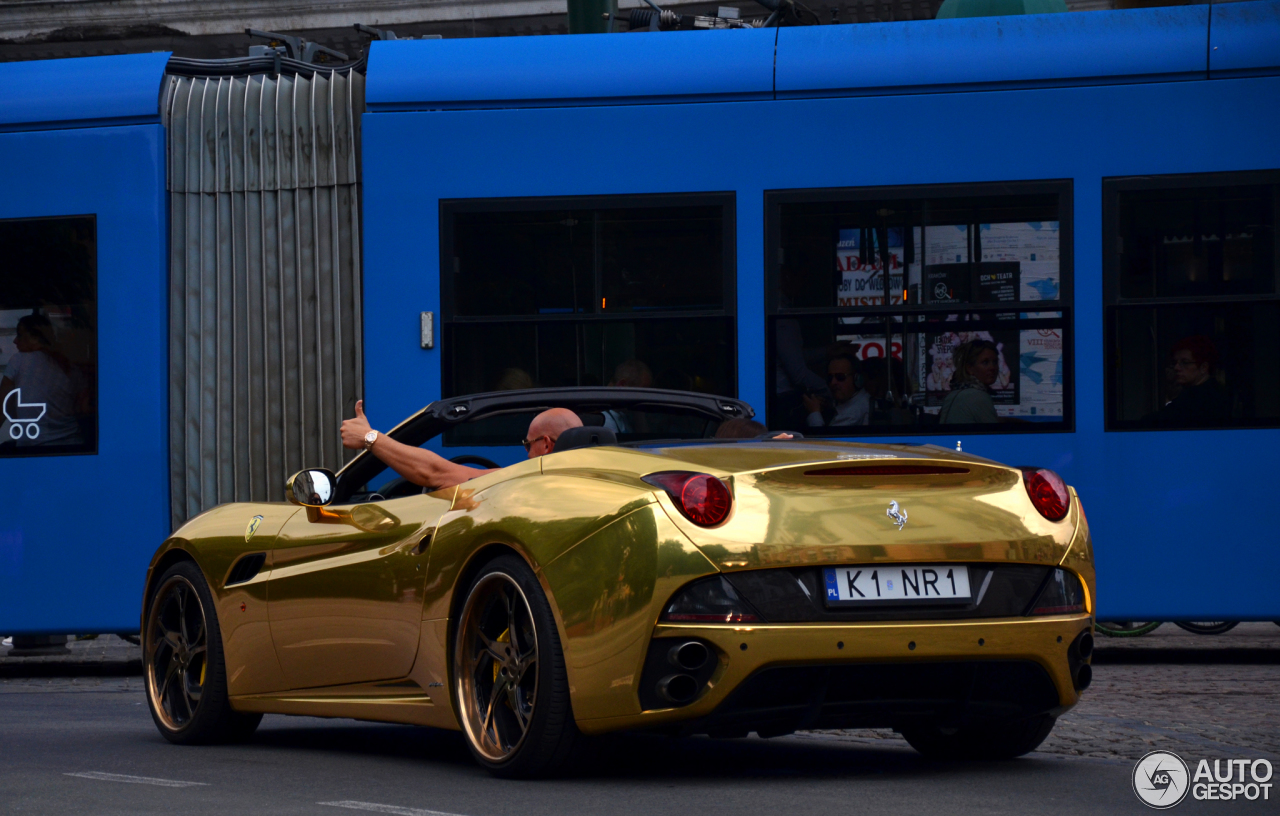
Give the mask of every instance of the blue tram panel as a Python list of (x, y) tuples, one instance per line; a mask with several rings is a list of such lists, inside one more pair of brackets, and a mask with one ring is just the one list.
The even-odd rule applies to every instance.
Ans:
[(138, 629), (143, 575), (152, 553), (168, 532), (168, 310), (164, 134), (157, 108), (168, 53), (0, 64), (5, 97), (0, 109), (0, 152), (9, 159), (0, 182), (0, 237), (20, 243), (26, 235), (50, 250), (45, 258), (21, 252), (6, 256), (0, 279), (18, 267), (30, 285), (0, 290), (0, 357), (14, 358), (14, 324), (32, 335), (63, 342), (58, 351), (92, 411), (78, 423), (54, 416), (58, 406), (39, 395), (38, 382), (20, 383), (22, 394), (5, 401), (0, 454), (0, 633), (130, 632)]
[[(1278, 29), (1280, 2), (1239, 4), (893, 24), (782, 29), (778, 33), (773, 93), (759, 97), (755, 68), (709, 82), (696, 69), (710, 52), (729, 47), (744, 66), (756, 65), (762, 32), (719, 32), (716, 41), (685, 35), (625, 38), (626, 55), (613, 56), (593, 37), (451, 41), (448, 54), (425, 42), (375, 42), (369, 72), (370, 112), (364, 116), (366, 393), (390, 415), (406, 414), (441, 393), (449, 354), (449, 306), (441, 296), (441, 239), (436, 215), (459, 201), (732, 192), (736, 203), (734, 332), (738, 394), (764, 413), (775, 381), (766, 344), (766, 191), (1066, 180), (1072, 285), (1065, 373), (1072, 419), (1063, 432), (1016, 434), (921, 434), (867, 438), (953, 445), (1009, 464), (1053, 467), (1079, 490), (1091, 524), (1099, 575), (1099, 614), (1110, 618), (1280, 619), (1280, 601), (1269, 578), (1280, 569), (1280, 552), (1267, 517), (1271, 465), (1256, 452), (1280, 450), (1280, 430), (1106, 431), (1102, 179), (1119, 176), (1217, 172), (1280, 167), (1280, 121), (1276, 39), (1254, 33)], [(445, 338), (435, 351), (422, 351), (409, 335), (421, 309), (441, 314)], [(630, 85), (607, 80), (658, 62), (691, 66), (684, 77), (669, 69)], [(523, 451), (480, 447), (470, 451), (508, 462)], [(427, 387), (405, 394), (406, 375)], [(724, 156), (722, 145), (741, 145), (741, 155)]]

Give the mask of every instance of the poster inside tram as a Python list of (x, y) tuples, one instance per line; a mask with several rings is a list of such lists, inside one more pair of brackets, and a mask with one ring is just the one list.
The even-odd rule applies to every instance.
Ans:
[[(954, 382), (954, 351), (963, 343), (980, 339), (994, 343), (998, 351), (998, 374), (989, 389), (998, 417), (1030, 421), (1060, 421), (1063, 416), (1063, 337), (1060, 311), (1034, 312), (1021, 310), (1030, 302), (1057, 300), (1060, 294), (1059, 222), (978, 223), (976, 235), (970, 225), (960, 224), (880, 230), (888, 246), (877, 247), (877, 229), (840, 229), (836, 253), (839, 278), (838, 303), (842, 306), (881, 306), (886, 303), (885, 260), (888, 256), (888, 305), (951, 304), (970, 307), (971, 311), (910, 316), (866, 315), (841, 318), (837, 342), (851, 345), (862, 361), (887, 356), (902, 362), (908, 382), (898, 386), (923, 413), (937, 415)], [(1054, 324), (1026, 327), (1028, 320), (1054, 320)], [(992, 311), (991, 305), (1009, 303), (1010, 311)], [(909, 233), (913, 242), (908, 253), (904, 240)], [(871, 331), (857, 331), (861, 324)]]

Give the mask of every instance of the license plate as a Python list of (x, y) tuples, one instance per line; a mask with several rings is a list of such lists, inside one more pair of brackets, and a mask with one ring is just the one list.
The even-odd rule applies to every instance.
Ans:
[(926, 565), (892, 566), (875, 565), (825, 568), (825, 588), (827, 604), (854, 605), (880, 602), (969, 601), (971, 597), (968, 567), (953, 565)]

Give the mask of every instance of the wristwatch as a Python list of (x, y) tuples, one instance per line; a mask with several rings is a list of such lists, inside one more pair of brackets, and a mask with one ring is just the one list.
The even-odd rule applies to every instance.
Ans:
[(371, 430), (366, 433), (363, 439), (364, 447), (365, 450), (369, 450), (378, 439), (379, 433), (375, 430)]

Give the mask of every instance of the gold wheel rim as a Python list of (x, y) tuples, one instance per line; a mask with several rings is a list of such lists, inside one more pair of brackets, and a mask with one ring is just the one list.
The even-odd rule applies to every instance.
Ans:
[(148, 614), (144, 645), (144, 673), (151, 706), (168, 730), (177, 731), (189, 724), (198, 710), (207, 673), (207, 627), (204, 611), (195, 586), (183, 576), (174, 576), (164, 583), (157, 592)]
[(494, 573), (485, 577), (472, 591), (465, 605), (458, 631), (456, 655), (456, 694), (464, 727), (471, 743), (479, 753), (491, 762), (502, 762), (519, 749), (528, 733), (536, 704), (538, 643), (531, 611), (525, 594), (509, 575)]

